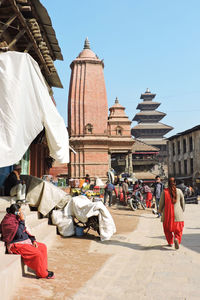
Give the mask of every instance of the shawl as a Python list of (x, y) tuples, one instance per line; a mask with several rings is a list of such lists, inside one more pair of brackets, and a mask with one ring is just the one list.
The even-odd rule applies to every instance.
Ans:
[(7, 244), (8, 244), (12, 241), (15, 236), (16, 235), (19, 224), (19, 222), (16, 216), (16, 215), (8, 213), (9, 214), (6, 214), (2, 221), (0, 225), (1, 228), (0, 229), (1, 235), (2, 233), (1, 240), (3, 241)]
[(165, 198), (165, 210), (164, 223), (163, 225), (171, 232), (175, 231), (174, 230), (175, 217), (174, 214), (174, 204), (172, 202), (169, 190), (167, 187), (165, 190), (164, 188)]

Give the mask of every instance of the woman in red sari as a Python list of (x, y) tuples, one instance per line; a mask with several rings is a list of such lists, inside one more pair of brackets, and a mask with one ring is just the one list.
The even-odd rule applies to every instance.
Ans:
[(183, 214), (185, 207), (185, 203), (184, 196), (181, 190), (177, 188), (176, 187), (175, 178), (171, 177), (168, 182), (168, 188), (164, 189), (164, 191), (162, 192), (159, 204), (159, 210), (158, 210), (162, 215), (161, 221), (163, 222), (163, 227), (165, 235), (167, 241), (169, 246), (173, 246), (173, 242), (175, 245), (175, 249), (179, 249), (179, 245), (181, 242), (182, 235), (184, 224), (183, 218)]
[(9, 254), (20, 254), (23, 259), (25, 265), (26, 265), (35, 271), (38, 278), (43, 278), (52, 279), (55, 277), (53, 272), (47, 269), (47, 249), (45, 244), (37, 242), (34, 236), (29, 233), (26, 229), (25, 225), (23, 212), (18, 204), (13, 204), (7, 209), (7, 213), (3, 219), (0, 225), (1, 240), (5, 242), (5, 245)]

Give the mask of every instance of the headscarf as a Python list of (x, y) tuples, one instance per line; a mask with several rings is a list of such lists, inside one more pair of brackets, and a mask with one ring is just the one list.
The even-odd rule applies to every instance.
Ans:
[(19, 219), (17, 215), (15, 215), (15, 211), (16, 213), (19, 209), (21, 207), (17, 204), (12, 204), (11, 206), (6, 209), (7, 213), (3, 219), (0, 225), (0, 233), (2, 234), (1, 239), (3, 241), (7, 244), (9, 244), (13, 239), (17, 231), (19, 224)]

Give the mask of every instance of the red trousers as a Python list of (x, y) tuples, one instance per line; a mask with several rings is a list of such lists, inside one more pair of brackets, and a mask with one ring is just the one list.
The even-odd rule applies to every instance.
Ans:
[(147, 208), (151, 208), (151, 206), (152, 194), (149, 192), (147, 192), (146, 195), (146, 206)]
[(27, 244), (16, 244), (18, 243), (13, 244), (10, 250), (11, 250), (13, 254), (20, 254), (23, 259), (25, 265), (26, 265), (35, 271), (37, 276), (43, 278), (47, 277), (48, 273), (47, 260), (47, 248), (45, 244), (37, 242), (38, 248), (34, 247), (33, 245)]
[(168, 230), (167, 226), (166, 226), (163, 224), (164, 233), (167, 241), (168, 243), (168, 244), (172, 245), (174, 241), (174, 238), (178, 240), (179, 244), (181, 243), (182, 236), (184, 224), (183, 220), (182, 222), (174, 222), (174, 231), (172, 232)]

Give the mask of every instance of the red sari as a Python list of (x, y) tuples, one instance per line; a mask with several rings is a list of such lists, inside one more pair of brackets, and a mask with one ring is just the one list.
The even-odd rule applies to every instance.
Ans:
[(182, 235), (184, 224), (184, 222), (182, 221), (175, 222), (174, 209), (174, 205), (172, 202), (171, 198), (168, 187), (167, 189), (164, 190), (165, 196), (165, 212), (163, 225), (165, 236), (167, 240), (168, 244), (172, 245), (174, 241), (174, 238), (178, 240), (179, 244), (181, 243)]

